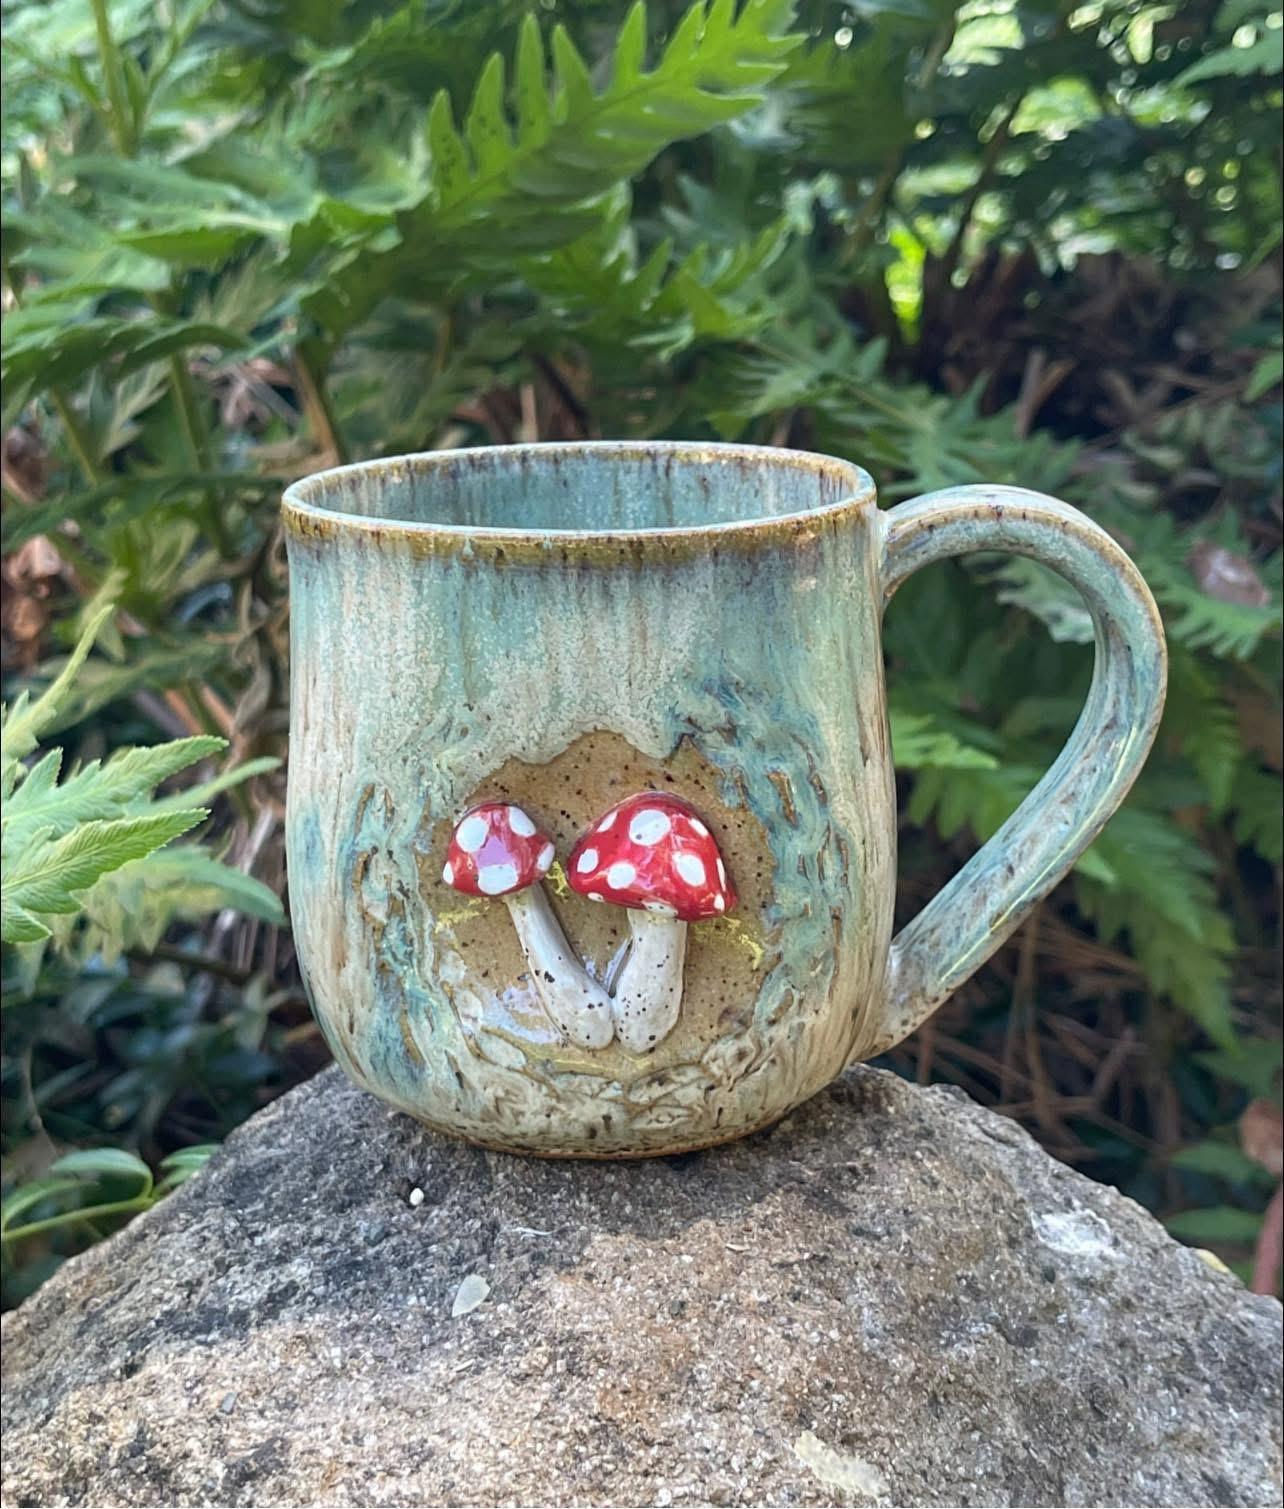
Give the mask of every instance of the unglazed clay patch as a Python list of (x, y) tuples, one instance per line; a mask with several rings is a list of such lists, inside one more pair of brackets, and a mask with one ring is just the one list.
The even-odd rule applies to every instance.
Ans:
[[(750, 813), (726, 806), (719, 789), (720, 773), (684, 742), (665, 762), (648, 759), (612, 733), (584, 735), (544, 767), (511, 760), (471, 794), (457, 823), (437, 823), (419, 869), (424, 885), (451, 886), (469, 899), (460, 907), (438, 906), (437, 935), (458, 961), (454, 996), (463, 1024), (498, 1032), (542, 1058), (560, 1040), (559, 1061), (571, 1067), (581, 1051), (597, 1073), (617, 1073), (630, 1058), (659, 1067), (688, 1045), (720, 1035), (752, 1010), (767, 952), (759, 918), (768, 895), (771, 863), (764, 832)], [(506, 864), (514, 874), (514, 887), (488, 894), (479, 882), (484, 868)], [(732, 877), (744, 875), (742, 903)], [(461, 839), (478, 845), (471, 853), (461, 853)]]
[(467, 895), (502, 899), (508, 908), (528, 967), (527, 979), (552, 1023), (566, 1040), (588, 1049), (605, 1048), (616, 1034), (627, 1049), (640, 1054), (653, 1051), (675, 1026), (681, 1006), (688, 923), (722, 916), (737, 900), (713, 836), (686, 799), (662, 791), (646, 791), (625, 799), (593, 823), (572, 850), (567, 871), (572, 889), (591, 900), (619, 905), (629, 911), (630, 941), (600, 982), (584, 966), (550, 906), (541, 884), (555, 856), (555, 845), (520, 806), (509, 802), (485, 802), (467, 811), (455, 826), (442, 874), (444, 884)]

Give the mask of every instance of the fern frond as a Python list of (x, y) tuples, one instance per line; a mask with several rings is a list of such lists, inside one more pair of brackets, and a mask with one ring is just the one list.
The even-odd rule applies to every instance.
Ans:
[(58, 714), (80, 667), (87, 657), (102, 627), (114, 610), (115, 603), (102, 603), (94, 612), (75, 647), (55, 679), (34, 703), (27, 692), (22, 692), (11, 709), (5, 709), (0, 717), (0, 781), (6, 799), (14, 788), (18, 775), (18, 762), (34, 749), (42, 733), (51, 725)]
[(614, 352), (624, 348), (642, 349), (666, 361), (700, 340), (728, 342), (751, 338), (780, 317), (780, 301), (767, 276), (778, 262), (789, 240), (789, 226), (783, 218), (732, 246), (714, 246), (702, 241), (675, 262), (672, 241), (662, 240), (641, 263), (629, 219), (631, 195), (623, 188), (608, 195), (602, 221), (571, 244), (527, 260), (523, 267), (524, 280), (541, 295), (561, 334), (570, 331), (594, 352)]
[(1284, 808), (1281, 803), (1279, 774), (1242, 763), (1237, 772), (1228, 804), (1233, 814), (1233, 831), (1237, 841), (1253, 848), (1264, 858), (1277, 865), (1284, 861)]
[(1125, 934), (1153, 989), (1190, 1015), (1217, 1044), (1234, 1041), (1228, 985), (1235, 942), (1229, 920), (1219, 907), (1213, 860), (1196, 838), (1163, 815), (1130, 805), (1118, 813), (1096, 843), (1114, 874), (1114, 882), (1107, 886), (1080, 874), (1077, 885), (1078, 902), (1106, 940)]
[(174, 921), (201, 919), (229, 907), (273, 925), (284, 925), (285, 917), (279, 898), (265, 884), (192, 845), (184, 844), (162, 849), (103, 876), (83, 897), (84, 917), (79, 952), (99, 955), (109, 964), (127, 949), (153, 950)]
[[(1033, 766), (1013, 761), (995, 762), (988, 766), (926, 767), (917, 774), (907, 807), (907, 818), (918, 825), (932, 820), (946, 838), (968, 829), (982, 842), (994, 835), (1045, 772)], [(1104, 885), (1112, 885), (1116, 877), (1107, 859), (1102, 855), (1099, 840), (1076, 861), (1076, 873), (1094, 878)]]
[(909, 771), (975, 769), (996, 769), (999, 762), (988, 752), (967, 744), (928, 715), (905, 712), (894, 707), (888, 710), (894, 762), (897, 769)]
[(422, 201), (396, 215), (396, 247), (357, 249), (351, 262), (305, 299), (305, 307), (334, 336), (364, 317), (393, 284), (422, 292), (489, 275), (488, 270), (568, 244), (591, 230), (601, 219), (605, 195), (640, 171), (666, 146), (708, 131), (756, 106), (800, 39), (785, 32), (793, 13), (792, 0), (750, 0), (737, 11), (735, 0), (697, 0), (680, 20), (652, 68), (645, 67), (647, 15), (641, 0), (630, 10), (617, 40), (610, 81), (599, 92), (568, 32), (559, 25), (551, 36), (551, 65), (537, 21), (528, 15), (521, 28), (511, 80), (498, 53), (486, 62), (461, 129), (445, 89), (434, 98), (425, 127), (430, 157), (429, 187)]
[(1095, 632), (1091, 616), (1080, 593), (1064, 578), (1039, 562), (1023, 557), (1011, 557), (1004, 560), (989, 573), (989, 579), (995, 586), (998, 600), (1032, 614), (1043, 622), (1054, 640), (1066, 643), (1092, 644)]
[[(43, 772), (55, 756), (60, 765), (61, 751), (54, 750), (29, 772), (5, 806), (1, 824), (7, 851), (15, 852), (24, 847), (41, 829), (54, 839), (70, 832), (80, 823), (123, 816), (130, 803), (150, 792), (163, 780), (224, 748), (226, 741), (215, 736), (198, 736), (156, 746), (120, 750), (104, 764), (94, 760), (58, 786), (43, 777)], [(176, 799), (176, 805), (190, 808), (200, 802), (185, 792)]]
[(1173, 738), (1206, 787), (1212, 813), (1222, 815), (1229, 802), (1242, 755), (1239, 721), (1235, 712), (1220, 696), (1216, 685), (1185, 647), (1178, 645), (1170, 655), (1168, 693), (1162, 734)]
[(1249, 551), (1230, 515), (1210, 529), (1198, 526), (1183, 532), (1169, 513), (1141, 514), (1138, 510), (1123, 526), (1133, 539), (1132, 554), (1163, 610), (1168, 637), (1193, 649), (1203, 649), (1220, 658), (1245, 660), (1251, 657), (1265, 638), (1279, 635), (1281, 626), (1281, 553), (1257, 568), (1264, 599), (1261, 604), (1228, 600), (1200, 587), (1189, 564), (1197, 547), (1207, 544), (1227, 551), (1231, 556), (1249, 560)]
[(6, 866), (5, 885), (12, 904), (29, 914), (72, 914), (80, 909), (80, 894), (107, 872), (147, 854), (198, 824), (208, 813), (198, 808), (153, 815), (84, 823), (60, 839), (52, 840), (47, 829), (30, 837), (24, 856)]
[[(162, 865), (156, 852), (209, 815), (203, 802), (230, 785), (277, 765), (271, 758), (252, 761), (184, 793), (154, 801), (153, 793), (159, 783), (226, 747), (222, 737), (196, 736), (153, 747), (120, 749), (105, 762), (93, 761), (59, 784), (63, 751), (52, 748), (28, 767), (21, 764), (42, 730), (57, 720), (88, 651), (114, 605), (104, 601), (90, 616), (88, 626), (60, 675), (35, 703), (22, 697), (2, 722), (4, 810), (0, 818), (0, 861), (4, 877), (2, 932), (5, 943), (37, 943), (53, 935), (66, 946), (74, 928), (69, 919), (92, 910), (103, 913), (112, 894), (129, 898), (114, 912), (112, 929), (99, 927), (94, 940), (98, 951), (110, 953), (144, 939), (154, 946), (170, 919), (219, 906), (237, 906), (275, 922), (282, 920), (279, 902), (265, 886), (222, 865), (196, 847), (166, 850)], [(155, 886), (164, 896), (147, 894)]]

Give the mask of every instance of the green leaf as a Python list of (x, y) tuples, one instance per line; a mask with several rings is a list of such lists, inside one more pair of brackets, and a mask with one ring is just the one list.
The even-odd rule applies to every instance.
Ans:
[(178, 351), (208, 347), (234, 351), (248, 343), (242, 334), (213, 324), (152, 315), (128, 318), (114, 315), (86, 315), (81, 304), (46, 302), (30, 303), (5, 316), (3, 361), (0, 370), (4, 383), (23, 393), (32, 394), (76, 382), (92, 370), (109, 365), (121, 375)]
[(116, 528), (174, 502), (212, 495), (225, 499), (276, 495), (284, 485), (282, 479), (242, 473), (218, 473), (200, 474), (179, 471), (156, 477), (133, 475), (76, 493), (63, 494), (40, 506), (22, 508), (14, 506), (6, 507), (1, 536), (5, 553), (15, 550), (32, 537), (53, 533), (67, 524), (91, 523), (105, 529)]
[(1255, 366), (1245, 390), (1245, 398), (1247, 402), (1255, 402), (1284, 381), (1284, 350), (1275, 350), (1264, 355)]
[(274, 926), (284, 926), (286, 920), (280, 898), (261, 881), (229, 866), (191, 844), (167, 848), (108, 873), (83, 896), (85, 942), (111, 961), (127, 948), (153, 949), (175, 921), (200, 919), (229, 907)]
[(1230, 802), (1241, 758), (1239, 722), (1235, 711), (1221, 698), (1215, 683), (1184, 647), (1174, 646), (1170, 655), (1168, 695), (1162, 733), (1178, 738), (1183, 753), (1204, 781), (1213, 813), (1220, 815)]
[(1216, 50), (1199, 60), (1181, 73), (1175, 81), (1179, 84), (1186, 85), (1210, 79), (1259, 75), (1277, 75), (1284, 71), (1284, 33), (1278, 28), (1263, 27), (1255, 41), (1244, 47), (1233, 46)]
[[(50, 720), (49, 731), (56, 731), (87, 719), (101, 708), (140, 689), (155, 691), (195, 678), (223, 660), (224, 652), (222, 645), (192, 634), (176, 644), (142, 652), (125, 664), (114, 665), (101, 658), (90, 661), (81, 673), (57, 714)], [(169, 543), (182, 543), (181, 534), (171, 529), (167, 537)]]
[(1131, 801), (1115, 816), (1095, 845), (1116, 879), (1108, 888), (1082, 874), (1076, 884), (1080, 905), (1107, 940), (1125, 933), (1153, 988), (1189, 1014), (1215, 1042), (1228, 1048), (1234, 1041), (1229, 994), (1230, 961), (1237, 947), (1230, 924), (1220, 904), (1214, 881), (1214, 861), (1199, 841), (1164, 814), (1149, 812)]
[(4, 773), (4, 792), (6, 796), (12, 789), (10, 776), (17, 762), (34, 748), (38, 739), (56, 717), (77, 674), (104, 624), (114, 611), (114, 603), (104, 602), (97, 607), (75, 647), (53, 682), (33, 704), (26, 693), (22, 693), (11, 710), (6, 708), (0, 726), (0, 764)]
[(1239, 1147), (1229, 1143), (1207, 1140), (1179, 1150), (1170, 1161), (1172, 1167), (1223, 1179), (1231, 1183), (1262, 1185), (1269, 1188), (1274, 1186), (1274, 1176), (1247, 1156)]
[(136, 1195), (143, 1198), (151, 1191), (153, 1180), (151, 1170), (143, 1160), (121, 1148), (102, 1148), (78, 1150), (60, 1157), (51, 1165), (50, 1172), (55, 1175), (71, 1175), (90, 1180), (106, 1178), (126, 1178), (136, 1181), (139, 1186)]
[(1218, 529), (1199, 526), (1182, 532), (1168, 513), (1135, 514), (1128, 520), (1135, 537), (1132, 554), (1163, 611), (1167, 636), (1191, 649), (1204, 649), (1219, 657), (1247, 661), (1267, 636), (1278, 637), (1281, 629), (1280, 553), (1256, 570), (1268, 600), (1258, 603), (1230, 600), (1200, 586), (1190, 564), (1200, 548), (1210, 546), (1224, 550), (1237, 560), (1250, 561), (1249, 551), (1240, 534), (1233, 515), (1227, 515)]
[(18, 247), (12, 263), (56, 285), (58, 301), (105, 293), (159, 293), (169, 285), (170, 273), (163, 261), (124, 244), (99, 219), (71, 207), (55, 196), (47, 195), (31, 211), (16, 209), (6, 214), (6, 235), (16, 239)]
[(1282, 808), (1279, 774), (1241, 763), (1236, 773), (1229, 803), (1233, 813), (1233, 832), (1238, 842), (1251, 846), (1264, 858), (1277, 866), (1284, 861), (1284, 812)]
[(101, 784), (114, 800), (125, 804), (150, 792), (160, 783), (189, 766), (220, 752), (227, 747), (227, 741), (219, 736), (197, 735), (154, 746), (118, 749), (101, 768)]
[(176, 225), (121, 233), (118, 240), (123, 247), (145, 254), (148, 258), (181, 267), (213, 269), (226, 262), (255, 239), (256, 231), (242, 227), (197, 224), (193, 225)]
[(1278, 1089), (1278, 1083), (1284, 1062), (1284, 1050), (1279, 1042), (1257, 1041), (1251, 1044), (1238, 1040), (1225, 1047), (1195, 1054), (1195, 1061), (1211, 1074), (1241, 1086), (1255, 1097), (1270, 1098)]
[(1054, 639), (1059, 642), (1090, 644), (1096, 636), (1092, 618), (1082, 596), (1065, 578), (1038, 562), (1023, 557), (1010, 557), (993, 570), (992, 579), (996, 585), (998, 599), (1002, 602), (1022, 609), (1041, 619)]
[(1262, 1215), (1235, 1207), (1219, 1206), (1183, 1212), (1167, 1218), (1164, 1224), (1172, 1235), (1185, 1242), (1248, 1244), (1255, 1243), (1262, 1226)]
[(894, 761), (897, 768), (902, 770), (943, 769), (995, 769), (999, 763), (993, 755), (962, 742), (952, 733), (936, 725), (929, 715), (917, 715), (891, 708), (890, 723)]
[(37, 943), (51, 935), (47, 926), (20, 906), (6, 891), (0, 897), (0, 935), (5, 943), (14, 944)]
[[(49, 760), (42, 761), (19, 785), (5, 807), (2, 822), (6, 852), (15, 852), (31, 842), (41, 829), (47, 838), (59, 838), (83, 822), (124, 816), (130, 803), (151, 793), (154, 787), (184, 768), (227, 747), (224, 739), (213, 736), (197, 736), (145, 748), (118, 750), (104, 765), (95, 760), (57, 787), (36, 778)], [(181, 792), (167, 803), (168, 810), (200, 806), (199, 800)]]
[(554, 29), (550, 82), (536, 23), (529, 17), (519, 36), (515, 117), (505, 110), (505, 71), (498, 53), (484, 67), (461, 133), (447, 91), (437, 94), (425, 123), (432, 178), (422, 201), (396, 216), (397, 246), (383, 251), (363, 250), (303, 303), (335, 336), (369, 313), (377, 299), (397, 285), (436, 290), (469, 279), (483, 283), (515, 256), (540, 254), (571, 242), (599, 223), (605, 198), (670, 144), (708, 131), (761, 103), (763, 88), (780, 73), (799, 38), (785, 34), (793, 7), (778, 0), (748, 0), (737, 12), (731, 0), (696, 1), (676, 27), (652, 70), (643, 68), (638, 40), (646, 21), (640, 6), (625, 24), (623, 59), (602, 91), (595, 91), (586, 65), (564, 27)]
[(163, 811), (182, 805), (206, 805), (217, 795), (258, 776), (279, 768), (282, 762), (276, 757), (264, 756), (248, 760), (223, 772), (210, 780), (192, 786), (167, 798), (158, 798), (150, 804), (149, 811)]
[(6, 884), (12, 904), (34, 914), (69, 914), (80, 909), (79, 895), (104, 874), (147, 854), (203, 821), (207, 814), (204, 808), (86, 823), (54, 842), (29, 841), (28, 852), (7, 867)]
[(84, 1187), (77, 1178), (53, 1178), (45, 1177), (24, 1182), (6, 1196), (0, 1208), (0, 1233), (6, 1235), (18, 1216), (49, 1199), (53, 1199)]
[(166, 1156), (160, 1164), (162, 1177), (157, 1187), (157, 1194), (166, 1194), (182, 1185), (203, 1169), (210, 1159), (218, 1150), (218, 1144), (200, 1144), (189, 1146)]

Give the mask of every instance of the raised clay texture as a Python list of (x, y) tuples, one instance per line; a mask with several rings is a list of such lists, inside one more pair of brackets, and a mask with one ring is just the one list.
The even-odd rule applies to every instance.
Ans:
[(1272, 1505), (1280, 1503), (1280, 1308), (1171, 1240), (1137, 1205), (1051, 1161), (1022, 1131), (958, 1095), (855, 1069), (773, 1130), (711, 1152), (633, 1163), (548, 1162), (490, 1153), (428, 1133), (329, 1071), (246, 1124), (193, 1183), (61, 1272), (4, 1324), (4, 1504), (219, 1505)]

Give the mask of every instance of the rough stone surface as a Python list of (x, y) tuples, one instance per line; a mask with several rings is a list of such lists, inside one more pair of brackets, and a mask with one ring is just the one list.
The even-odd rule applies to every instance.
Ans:
[(917, 1089), (879, 1071), (855, 1070), (775, 1129), (717, 1151), (643, 1163), (540, 1163), (477, 1150), (427, 1133), (327, 1072), (246, 1125), (193, 1184), (63, 1271), (5, 1324), (5, 1504), (450, 1505), (534, 1504), (1265, 1505), (1280, 1502), (1280, 1309), (1173, 1241), (1136, 1205), (1051, 1161), (1021, 1130), (947, 1091)]

